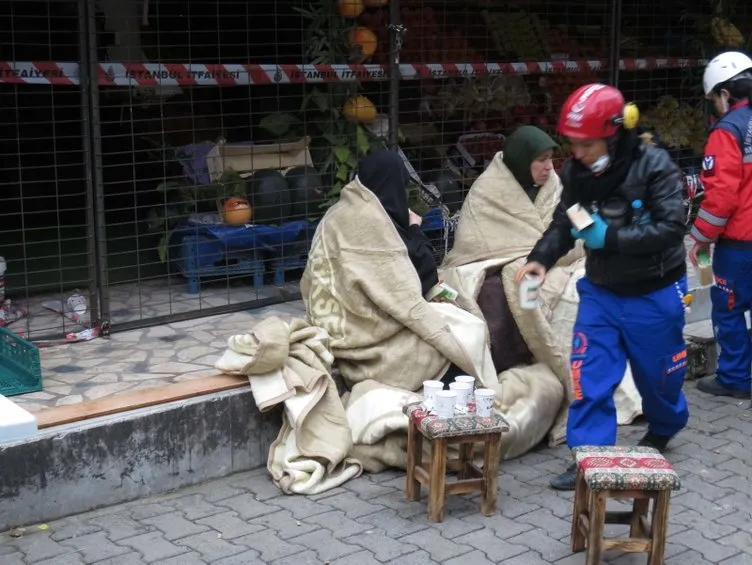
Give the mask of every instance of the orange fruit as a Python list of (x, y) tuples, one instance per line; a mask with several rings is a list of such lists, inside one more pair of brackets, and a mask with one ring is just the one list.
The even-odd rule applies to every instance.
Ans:
[(225, 201), (223, 209), (223, 219), (226, 224), (231, 225), (244, 225), (250, 223), (252, 216), (252, 208), (246, 199), (235, 197), (231, 197)]
[(343, 107), (343, 113), (348, 120), (364, 124), (371, 124), (377, 119), (377, 110), (373, 103), (365, 96), (356, 96), (346, 101)]
[(351, 45), (358, 48), (363, 57), (371, 57), (376, 51), (378, 44), (378, 40), (375, 34), (370, 29), (360, 26), (350, 31), (349, 36), (349, 40)]
[(341, 16), (353, 19), (358, 17), (364, 12), (365, 8), (363, 0), (338, 0), (338, 9)]

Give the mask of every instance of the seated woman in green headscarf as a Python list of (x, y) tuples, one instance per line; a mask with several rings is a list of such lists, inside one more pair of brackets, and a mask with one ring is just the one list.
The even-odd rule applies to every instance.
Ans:
[[(557, 144), (547, 133), (533, 126), (523, 126), (514, 132), (507, 140), (503, 151), (471, 189), (461, 212), (453, 248), (441, 266), (445, 269), (496, 259), (515, 259), (525, 254), (532, 240), (525, 237), (532, 227), (546, 227), (551, 218), (552, 193), (558, 195), (561, 186), (552, 161)], [(533, 357), (520, 332), (511, 313), (501, 281), (502, 262), (487, 269), (479, 288), (474, 289), (477, 305), (488, 325), (493, 362), (498, 373), (517, 365), (532, 363)], [(546, 188), (541, 202), (536, 204), (539, 193)], [(512, 222), (512, 216), (519, 213), (523, 216)], [(522, 230), (515, 229), (521, 223), (525, 224)]]
[[(486, 320), (493, 363), (507, 397), (520, 404), (518, 413), (536, 421), (539, 435), (531, 433), (530, 441), (540, 440), (548, 430), (550, 444), (561, 443), (565, 438), (567, 407), (573, 396), (570, 379), (570, 355), (573, 327), (579, 298), (576, 291), (576, 281), (584, 275), (584, 250), (580, 244), (549, 271), (539, 293), (537, 304), (531, 309), (524, 308), (515, 274), (551, 222), (562, 188), (560, 180), (553, 168), (552, 159), (558, 145), (541, 129), (524, 125), (506, 140), (503, 153), (499, 152), (471, 188), (461, 210), (453, 248), (439, 269), (439, 277), (460, 292), (459, 305)], [(615, 396), (620, 423), (628, 423), (641, 413), (641, 401), (630, 375), (629, 379), (625, 378)], [(533, 387), (543, 383), (558, 386), (562, 401), (557, 414), (544, 399), (544, 394)]]

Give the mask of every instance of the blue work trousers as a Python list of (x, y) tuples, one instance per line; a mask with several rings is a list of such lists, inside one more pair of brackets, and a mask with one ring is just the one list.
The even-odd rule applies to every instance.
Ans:
[(751, 387), (752, 346), (746, 324), (745, 315), (752, 306), (752, 242), (733, 242), (721, 240), (715, 247), (713, 259), (713, 270), (716, 284), (710, 290), (712, 306), (712, 320), (719, 353), (718, 367), (716, 375), (719, 383), (730, 389), (749, 392)]
[(663, 436), (673, 436), (688, 424), (688, 408), (682, 389), (688, 363), (683, 333), (684, 323), (684, 297), (687, 291), (686, 276), (676, 283), (643, 296), (621, 296), (593, 284), (585, 277), (577, 283), (580, 302), (574, 329), (570, 366), (574, 399), (569, 408), (567, 428), (567, 444), (572, 448), (583, 445), (615, 445), (617, 433), (617, 423), (613, 394), (622, 380), (629, 360), (635, 384), (642, 397), (642, 408), (651, 433)]

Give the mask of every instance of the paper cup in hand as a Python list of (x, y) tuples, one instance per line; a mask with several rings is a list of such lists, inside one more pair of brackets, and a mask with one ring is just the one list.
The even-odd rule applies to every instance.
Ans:
[(444, 384), (440, 381), (423, 381), (423, 393), (424, 399), (423, 403), (426, 409), (433, 410), (436, 408), (436, 392), (443, 390)]
[(540, 287), (541, 279), (538, 275), (526, 274), (523, 278), (520, 284), (520, 308), (528, 310), (532, 310), (536, 309), (538, 301), (538, 296)]
[(450, 418), (454, 417), (454, 411), (457, 394), (454, 390), (441, 390), (436, 392), (436, 406), (437, 416), (440, 418)]
[(476, 411), (477, 416), (484, 417), (489, 417), (493, 414), (493, 409), (495, 393), (492, 389), (475, 389)]

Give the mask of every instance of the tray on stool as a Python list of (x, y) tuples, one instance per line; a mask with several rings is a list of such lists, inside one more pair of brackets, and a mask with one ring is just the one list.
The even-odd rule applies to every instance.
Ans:
[[(647, 565), (663, 565), (664, 559), (671, 491), (681, 488), (680, 479), (670, 464), (658, 450), (649, 447), (601, 446), (581, 446), (573, 450), (577, 467), (577, 477), (572, 522), (572, 550), (576, 552), (587, 550), (585, 565), (600, 565), (605, 550), (619, 550), (629, 552), (643, 552), (648, 554)], [(624, 524), (630, 526), (630, 536), (626, 538), (604, 539), (603, 534), (605, 524)], [(609, 498), (634, 500), (632, 511), (606, 512), (606, 503)], [(653, 504), (652, 519), (648, 521), (651, 500)]]
[(263, 287), (264, 267), (263, 260), (259, 259), (254, 250), (228, 250), (222, 242), (216, 239), (202, 235), (185, 235), (180, 242), (180, 258), (177, 262), (178, 269), (187, 280), (187, 290), (189, 294), (198, 294), (200, 290), (200, 278), (205, 277), (219, 277), (253, 275), (253, 285), (256, 289)]
[[(502, 433), (509, 431), (509, 425), (500, 414), (494, 413), (489, 417), (480, 417), (474, 414), (474, 404), (470, 405), (470, 413), (446, 419), (427, 413), (421, 403), (411, 403), (402, 408), (409, 421), (408, 430), (406, 491), (409, 500), (420, 500), (421, 485), (427, 486), (429, 491), (428, 520), (439, 522), (443, 521), (445, 495), (482, 492), (481, 512), (487, 516), (493, 515), (497, 511), (498, 488), (498, 469), (500, 461), (500, 442)], [(482, 443), (484, 447), (484, 462), (482, 471), (471, 461), (474, 443)], [(451, 444), (459, 444), (459, 459), (447, 461), (447, 447)], [(422, 461), (424, 437), (432, 443), (430, 461)], [(457, 481), (446, 483), (446, 470), (456, 471), (458, 475)]]

